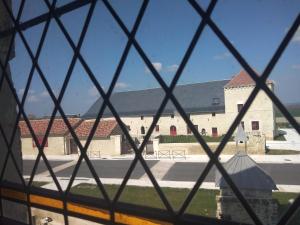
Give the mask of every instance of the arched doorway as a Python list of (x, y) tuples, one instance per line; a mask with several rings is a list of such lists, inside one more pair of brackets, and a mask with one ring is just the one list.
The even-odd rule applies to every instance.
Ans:
[(175, 126), (173, 124), (170, 128), (170, 135), (172, 136), (176, 136), (177, 135), (177, 131)]

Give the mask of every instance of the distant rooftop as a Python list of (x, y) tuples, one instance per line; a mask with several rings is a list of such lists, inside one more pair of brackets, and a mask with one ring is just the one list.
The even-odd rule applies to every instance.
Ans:
[[(174, 95), (187, 113), (210, 113), (212, 112), (221, 113), (225, 111), (224, 94), (224, 87), (230, 80), (221, 80), (219, 81), (215, 81), (183, 85), (178, 85), (174, 90)], [(134, 91), (120, 92), (113, 93), (110, 99), (116, 110), (120, 116), (130, 116), (155, 115), (166, 93), (160, 88)], [(100, 97), (92, 106), (82, 118), (95, 118), (104, 100)], [(176, 110), (172, 103), (169, 102), (166, 106), (163, 114), (173, 114)], [(110, 116), (112, 115), (110, 111), (106, 110), (103, 116)]]
[[(68, 128), (63, 119), (57, 118), (56, 117), (53, 122), (49, 135), (52, 136), (63, 136), (67, 133), (69, 132)], [(37, 135), (43, 135), (44, 137), (47, 128), (49, 124), (50, 120), (49, 118), (45, 119), (36, 119), (30, 120), (30, 124), (36, 136)], [(23, 121), (23, 120), (19, 122), (19, 126), (22, 138), (23, 137), (27, 137), (31, 136), (31, 134), (27, 125), (25, 121)], [(67, 118), (70, 123), (72, 127), (77, 125), (81, 120), (80, 118)]]
[[(256, 84), (254, 80), (251, 77), (245, 70), (242, 70), (232, 78), (225, 86), (225, 88), (237, 87), (252, 86)], [(267, 83), (272, 83), (272, 81), (271, 80), (267, 80)]]
[[(93, 137), (96, 138), (106, 138), (110, 136), (111, 135), (117, 135), (122, 134), (121, 128), (119, 126), (116, 120), (101, 120), (96, 129), (96, 131)], [(95, 122), (94, 120), (83, 120), (74, 130), (76, 134), (79, 138), (87, 138), (89, 135)], [(71, 134), (68, 135), (71, 136)]]

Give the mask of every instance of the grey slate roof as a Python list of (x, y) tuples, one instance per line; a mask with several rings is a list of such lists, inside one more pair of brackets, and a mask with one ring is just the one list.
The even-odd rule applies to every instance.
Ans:
[[(244, 152), (238, 152), (230, 159), (223, 165), (227, 172), (230, 176), (237, 187), (242, 189), (265, 190), (277, 190), (276, 185), (270, 176), (251, 158)], [(221, 175), (219, 171), (216, 171), (215, 184), (221, 188), (225, 188), (229, 187), (225, 180)]]
[[(187, 113), (209, 113), (213, 112), (220, 113), (225, 111), (224, 96), (224, 87), (230, 80), (222, 80), (220, 81), (215, 81), (183, 85), (178, 85), (174, 90), (174, 94)], [(155, 115), (166, 93), (160, 88), (156, 88), (154, 89), (149, 89), (136, 91), (118, 92), (113, 93), (110, 99), (116, 110), (120, 116), (138, 116)], [(95, 118), (104, 100), (100, 97), (92, 106), (82, 118)], [(166, 106), (163, 114), (173, 114), (176, 110), (172, 103), (169, 102)], [(107, 109), (103, 116), (111, 116), (111, 112)], [(214, 99), (220, 103), (214, 102)]]

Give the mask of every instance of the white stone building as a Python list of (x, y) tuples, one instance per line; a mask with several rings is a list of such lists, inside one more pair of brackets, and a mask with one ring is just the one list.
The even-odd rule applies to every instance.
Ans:
[[(226, 133), (234, 119), (254, 88), (256, 84), (245, 71), (241, 71), (230, 80), (224, 80), (201, 83), (183, 85), (179, 85), (174, 89), (174, 94), (194, 124), (201, 133), (211, 136), (219, 136)], [(111, 96), (111, 101), (122, 120), (128, 127), (132, 136), (137, 137), (145, 135), (152, 122), (165, 94), (161, 88), (150, 89), (137, 91), (117, 92)], [(273, 103), (265, 93), (261, 91), (257, 96), (242, 121), (242, 124), (246, 132), (263, 135), (268, 139), (273, 139), (275, 132), (275, 116)], [(191, 135), (190, 130), (173, 105), (169, 102), (166, 107), (153, 132), (152, 136), (165, 135)], [(103, 102), (101, 96), (88, 111), (83, 117), (87, 119), (95, 118)], [(104, 118), (109, 119), (113, 118), (112, 114), (108, 109), (104, 113)], [(267, 83), (269, 88), (273, 91), (274, 87), (273, 82), (268, 80)]]

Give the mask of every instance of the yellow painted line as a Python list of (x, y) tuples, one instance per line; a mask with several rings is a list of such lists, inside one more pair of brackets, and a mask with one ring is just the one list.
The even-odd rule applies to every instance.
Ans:
[(109, 211), (100, 209), (94, 207), (90, 207), (75, 203), (67, 203), (67, 209), (68, 211), (90, 216), (103, 219), (110, 220), (110, 215)]
[(63, 202), (61, 200), (51, 199), (53, 198), (43, 197), (38, 195), (30, 194), (30, 202), (33, 203), (50, 207), (54, 208), (63, 209)]
[(142, 224), (145, 225), (172, 225), (172, 223), (164, 222), (162, 221), (149, 219), (141, 217), (134, 216), (126, 214), (120, 213), (115, 213), (115, 222), (130, 225)]
[[(71, 202), (67, 202), (67, 210), (70, 212), (79, 213), (77, 214), (85, 215), (110, 221), (110, 212), (107, 210), (76, 203)], [(115, 222), (130, 225), (142, 224), (145, 225), (171, 225), (172, 223), (141, 217), (131, 215), (122, 213), (115, 213)], [(29, 201), (38, 205), (46, 206), (63, 210), (63, 201), (42, 196), (34, 194), (29, 194)], [(2, 188), (0, 189), (2, 197), (7, 197), (13, 199), (19, 200), (27, 203), (27, 194), (23, 192), (14, 190), (7, 188)]]
[(23, 192), (13, 190), (5, 188), (1, 188), (1, 194), (2, 196), (14, 199), (23, 201), (27, 201), (27, 195)]

